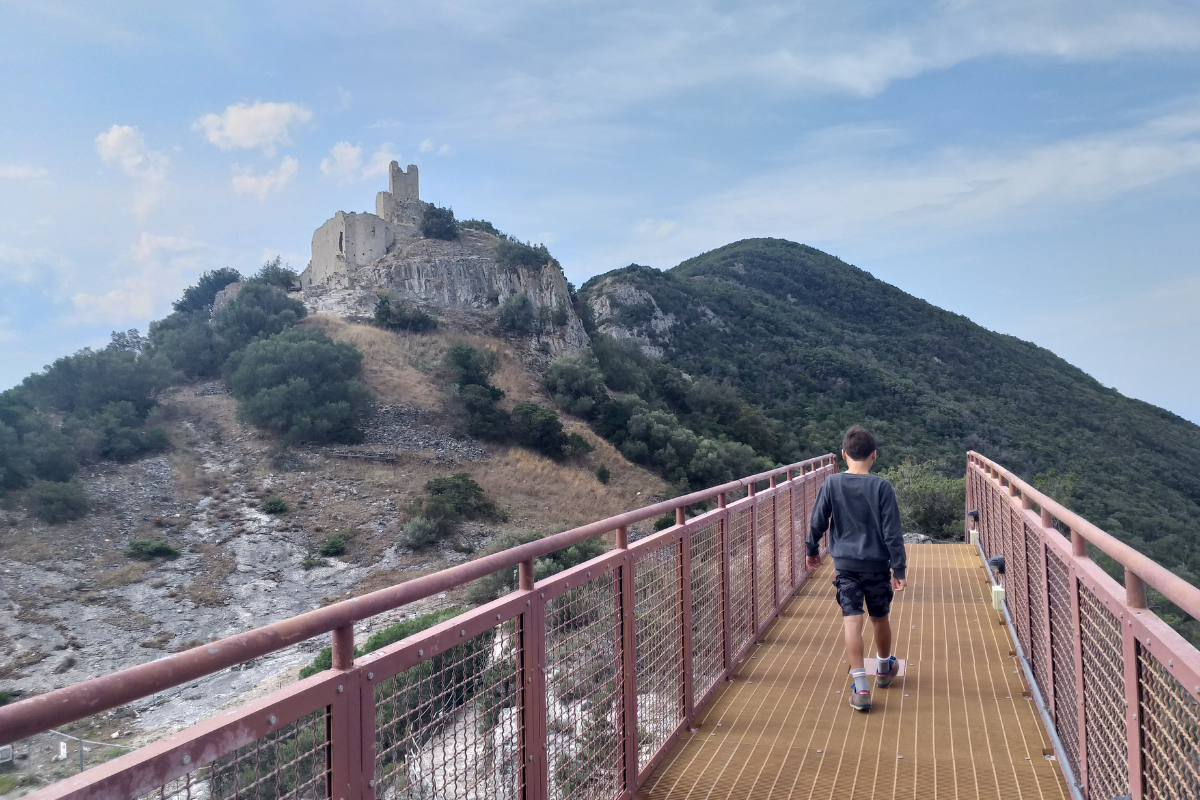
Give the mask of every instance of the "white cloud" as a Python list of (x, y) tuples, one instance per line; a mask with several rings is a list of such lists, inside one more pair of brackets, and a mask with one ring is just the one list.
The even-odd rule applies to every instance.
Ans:
[(667, 238), (674, 234), (677, 228), (677, 223), (671, 220), (647, 218), (640, 221), (635, 225), (634, 230), (636, 234), (642, 237), (653, 237), (661, 239)]
[(439, 156), (452, 156), (455, 152), (454, 148), (448, 143), (443, 143), (439, 148), (437, 152)]
[(878, 235), (895, 230), (953, 229), (990, 224), (1013, 214), (1087, 204), (1200, 169), (1200, 113), (1199, 109), (1162, 117), (1133, 128), (1045, 144), (1018, 151), (999, 152), (946, 150), (915, 157), (894, 158), (889, 152), (832, 155), (823, 147), (802, 153), (792, 164), (750, 179), (734, 189), (700, 199), (688, 215), (689, 244), (756, 235), (777, 235), (822, 240)]
[(352, 181), (362, 164), (362, 148), (346, 142), (338, 142), (331, 149), (329, 154), (320, 163), (320, 170), (325, 177), (344, 182)]
[(298, 162), (293, 157), (284, 157), (277, 168), (260, 175), (256, 174), (249, 168), (243, 168), (235, 167), (236, 172), (232, 179), (232, 186), (236, 194), (251, 194), (263, 201), (268, 195), (281, 189), (298, 173)]
[(261, 148), (268, 157), (273, 156), (276, 145), (291, 145), (291, 126), (308, 123), (312, 118), (312, 112), (298, 103), (257, 102), (253, 104), (242, 103), (231, 105), (221, 114), (210, 113), (193, 122), (193, 129), (202, 131), (209, 142), (224, 150)]
[(95, 144), (98, 155), (105, 164), (116, 165), (128, 176), (138, 182), (138, 189), (135, 194), (134, 211), (141, 216), (148, 213), (157, 203), (161, 197), (170, 163), (168, 158), (162, 153), (150, 150), (139, 130), (133, 126), (114, 125), (96, 137)]
[(339, 86), (336, 89), (339, 99), (338, 110), (346, 110), (350, 108), (353, 102), (353, 93)]
[(197, 274), (210, 266), (208, 248), (198, 242), (181, 237), (161, 236), (143, 232), (135, 243), (131, 245), (118, 271), (122, 274), (109, 284), (116, 283), (108, 291), (95, 293), (79, 292), (70, 297), (77, 312), (72, 317), (72, 322), (82, 324), (122, 324), (150, 319)]
[(433, 151), (435, 146), (433, 141), (430, 139), (425, 139), (419, 144), (418, 148), (419, 152), (424, 153), (428, 153)]
[(46, 177), (48, 173), (46, 169), (34, 167), (28, 165), (8, 164), (0, 164), (0, 179), (7, 180), (22, 180), (27, 181), (38, 180)]
[(363, 161), (363, 150), (361, 146), (352, 145), (348, 142), (338, 142), (331, 149), (328, 155), (321, 161), (320, 168), (324, 176), (342, 183), (347, 183), (357, 180), (362, 180), (387, 174), (389, 162), (400, 158), (392, 150), (390, 144), (381, 144), (364, 166)]
[(363, 179), (388, 174), (388, 170), (389, 164), (393, 161), (399, 161), (400, 156), (392, 151), (390, 144), (382, 144), (376, 151), (368, 162), (364, 167), (361, 175)]

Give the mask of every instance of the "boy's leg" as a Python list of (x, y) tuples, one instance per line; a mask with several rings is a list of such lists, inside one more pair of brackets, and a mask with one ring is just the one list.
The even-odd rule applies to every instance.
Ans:
[(851, 616), (844, 616), (844, 638), (850, 669), (855, 670), (864, 668), (864, 648), (862, 635), (864, 619), (862, 614)]
[(881, 617), (870, 617), (873, 627), (875, 644), (878, 658), (882, 660), (888, 658), (891, 654), (892, 633), (890, 625), (890, 617), (885, 615)]

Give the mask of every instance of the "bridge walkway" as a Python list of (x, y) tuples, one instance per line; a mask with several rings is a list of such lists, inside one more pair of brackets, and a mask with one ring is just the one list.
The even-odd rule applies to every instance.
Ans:
[[(698, 730), (682, 737), (637, 795), (648, 800), (803, 798), (811, 800), (883, 799), (1066, 798), (1070, 796), (1057, 762), (1047, 755), (1053, 748), (1015, 655), (1009, 629), (994, 610), (978, 549), (968, 544), (908, 545), (910, 586), (893, 601), (892, 616), (896, 655), (907, 660), (906, 671), (888, 690), (873, 690), (873, 710), (865, 715), (847, 707), (848, 678), (841, 632), (842, 624), (831, 583), (833, 568), (828, 559), (788, 604), (735, 675), (698, 717)], [(869, 623), (865, 631), (868, 656), (875, 654)]]

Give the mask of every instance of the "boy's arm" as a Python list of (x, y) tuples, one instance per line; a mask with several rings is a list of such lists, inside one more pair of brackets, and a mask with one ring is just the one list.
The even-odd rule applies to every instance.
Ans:
[(829, 526), (832, 505), (827, 483), (823, 483), (818, 493), (810, 519), (809, 532), (805, 540), (806, 554), (809, 558), (815, 558), (819, 556), (820, 546), (820, 539)]
[(883, 490), (881, 494), (881, 519), (884, 541), (889, 553), (893, 577), (901, 581), (905, 580), (906, 568), (906, 553), (903, 538), (903, 533), (896, 499), (893, 487), (885, 481)]

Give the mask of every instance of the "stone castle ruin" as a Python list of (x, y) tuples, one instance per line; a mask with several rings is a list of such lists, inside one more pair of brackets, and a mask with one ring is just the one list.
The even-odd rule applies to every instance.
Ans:
[(420, 228), (427, 204), (420, 199), (418, 167), (410, 164), (405, 171), (394, 160), (389, 166), (388, 190), (377, 193), (375, 213), (339, 211), (313, 233), (311, 260), (299, 278), (309, 310), (356, 318), (371, 317), (380, 292), (387, 292), (465, 330), (486, 331), (494, 326), (499, 305), (514, 295), (524, 294), (532, 303), (539, 319), (529, 337), (529, 354), (537, 359), (552, 357), (586, 346), (590, 341), (572, 305), (566, 280), (557, 262), (537, 266), (501, 265), (498, 254), (502, 239), (484, 231), (460, 228), (458, 240), (423, 239)]
[(356, 269), (384, 256), (393, 249), (398, 237), (403, 243), (418, 238), (420, 222), (424, 207), (419, 196), (419, 178), (417, 165), (409, 165), (407, 171), (400, 168), (396, 160), (389, 164), (389, 190), (377, 193), (375, 214), (338, 211), (334, 216), (314, 232), (312, 242), (312, 259), (301, 277), (302, 286), (335, 283)]

